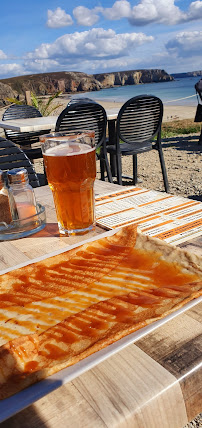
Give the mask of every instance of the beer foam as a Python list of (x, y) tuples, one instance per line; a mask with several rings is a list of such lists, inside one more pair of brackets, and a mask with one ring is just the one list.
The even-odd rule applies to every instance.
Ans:
[(91, 151), (95, 150), (94, 146), (93, 148), (86, 144), (84, 144), (77, 142), (66, 142), (63, 144), (57, 145), (53, 147), (50, 147), (45, 153), (46, 156), (71, 156), (80, 154), (85, 153), (91, 152)]

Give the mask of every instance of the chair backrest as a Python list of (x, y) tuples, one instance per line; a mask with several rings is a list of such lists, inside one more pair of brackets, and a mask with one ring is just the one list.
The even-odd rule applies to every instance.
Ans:
[[(17, 119), (22, 119), (29, 118), (40, 117), (42, 116), (40, 112), (35, 107), (28, 105), (16, 105), (14, 104), (7, 108), (2, 117), (2, 120), (5, 121)], [(45, 131), (31, 132), (18, 132), (10, 130), (5, 130), (5, 135), (7, 139), (9, 139), (15, 143), (21, 145), (19, 146), (28, 145), (34, 143), (38, 140), (38, 136), (45, 133)]]
[(18, 168), (22, 167), (27, 169), (29, 178), (29, 181), (32, 187), (38, 187), (40, 186), (38, 178), (36, 173), (34, 170), (30, 161), (23, 151), (12, 142), (6, 139), (2, 138), (0, 138), (0, 169), (4, 171), (10, 170), (10, 169), (14, 168)]
[(122, 107), (119, 112), (117, 119), (116, 134), (117, 138), (130, 145), (131, 143), (131, 146), (136, 144), (144, 146), (146, 144), (151, 144), (152, 139), (157, 135), (161, 128), (162, 119), (163, 115), (163, 106), (162, 102), (158, 97), (151, 95), (141, 95), (132, 98), (127, 101)]
[(35, 107), (28, 105), (23, 105), (13, 104), (7, 108), (3, 115), (3, 120), (8, 120), (26, 118), (36, 117), (40, 117), (42, 116), (40, 112)]
[(74, 130), (91, 130), (95, 131), (95, 143), (96, 147), (101, 146), (105, 142), (106, 132), (107, 118), (105, 110), (101, 105), (92, 101), (83, 102), (79, 100), (79, 102), (68, 105), (61, 113), (58, 118), (56, 125), (55, 132), (62, 132), (70, 132)]
[(90, 102), (95, 103), (97, 102), (89, 98), (85, 97), (76, 97), (78, 98), (72, 97), (68, 103), (67, 106), (80, 102), (84, 103), (88, 102), (86, 103)]

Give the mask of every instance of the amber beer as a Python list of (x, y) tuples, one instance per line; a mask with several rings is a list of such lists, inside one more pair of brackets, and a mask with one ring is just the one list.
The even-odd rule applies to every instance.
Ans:
[(45, 150), (42, 146), (45, 167), (47, 175), (48, 183), (53, 193), (54, 200), (57, 216), (60, 233), (70, 235), (79, 234), (83, 234), (93, 229), (95, 223), (94, 206), (94, 183), (96, 174), (95, 147), (85, 143), (85, 136), (76, 140), (74, 136), (70, 136), (65, 140), (63, 136), (61, 141), (56, 140), (54, 146), (54, 138), (47, 140), (43, 146), (47, 146)]

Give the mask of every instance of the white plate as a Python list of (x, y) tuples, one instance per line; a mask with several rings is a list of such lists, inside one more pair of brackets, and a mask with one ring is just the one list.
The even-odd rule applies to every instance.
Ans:
[[(114, 343), (71, 366), (45, 379), (6, 399), (0, 401), (0, 423), (17, 413), (62, 385), (71, 381), (85, 372), (89, 370), (101, 362), (133, 343), (180, 314), (191, 308), (202, 301), (202, 297), (193, 300), (166, 317), (153, 323), (148, 326), (128, 335)], [(22, 267), (34, 262), (53, 256), (81, 245), (84, 243), (93, 241), (105, 236), (113, 235), (118, 230), (116, 229), (90, 239), (48, 254), (44, 256), (31, 260), (30, 262), (22, 263), (14, 267), (0, 271), (0, 274), (2, 274), (20, 267)]]

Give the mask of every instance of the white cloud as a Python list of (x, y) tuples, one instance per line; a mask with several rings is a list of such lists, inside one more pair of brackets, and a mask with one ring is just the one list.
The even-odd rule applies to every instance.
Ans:
[[(142, 59), (141, 64), (141, 68), (146, 68), (163, 69), (167, 71), (165, 72), (171, 73), (175, 73), (192, 71), (201, 69), (201, 59), (199, 55), (188, 56), (180, 57), (180, 60), (179, 57), (173, 52), (165, 52), (161, 54), (160, 55), (156, 54), (151, 55), (149, 60), (146, 58)], [(139, 67), (138, 65), (137, 68)]]
[[(130, 57), (126, 55), (125, 57), (109, 58), (93, 59), (85, 57), (80, 60), (80, 58), (73, 58), (65, 57), (60, 59), (60, 61), (46, 60), (37, 60), (26, 61), (25, 66), (26, 74), (55, 71), (68, 70), (68, 71), (73, 70), (85, 72), (90, 74), (104, 72), (108, 72), (118, 70), (118, 71), (123, 70), (131, 69), (142, 68), (142, 61), (139, 57), (135, 56)], [(147, 67), (151, 68), (151, 64), (148, 64)]]
[(130, 3), (126, 0), (117, 0), (113, 5), (111, 8), (106, 8), (103, 10), (103, 14), (106, 19), (113, 20), (117, 20), (126, 17), (130, 17), (131, 12), (131, 8)]
[(50, 28), (58, 28), (66, 26), (69, 26), (73, 24), (73, 21), (70, 15), (65, 12), (64, 10), (59, 7), (54, 11), (50, 10), (48, 10), (47, 15), (48, 15), (47, 26)]
[(190, 32), (186, 31), (188, 32), (181, 32), (179, 33), (165, 45), (169, 53), (175, 54), (179, 57), (191, 57), (194, 55), (200, 55), (201, 57), (202, 35), (202, 31), (194, 31)]
[(202, 17), (202, 1), (196, 1), (191, 3), (189, 8), (188, 13), (187, 15), (189, 20), (194, 20), (201, 19)]
[(132, 7), (130, 3), (126, 0), (117, 0), (111, 8), (103, 8), (102, 13), (106, 19), (111, 20), (117, 20), (123, 18), (128, 18), (130, 24), (139, 26), (142, 25), (146, 25), (152, 23), (157, 23), (167, 25), (173, 25), (188, 22), (194, 20), (198, 20), (202, 18), (202, 1), (198, 0), (191, 3), (187, 12), (182, 11), (179, 7), (175, 5), (176, 1), (174, 0), (140, 0), (138, 4)]
[(103, 73), (104, 72), (108, 72), (118, 70), (118, 71), (136, 68), (138, 64), (138, 59), (135, 57), (130, 57), (126, 56), (128, 57), (115, 58), (106, 60), (100, 59), (102, 60), (95, 60), (91, 65), (89, 61), (88, 67), (87, 69), (91, 68), (92, 72), (96, 74), (96, 70), (100, 70), (98, 71), (99, 73), (101, 69)]
[(153, 41), (153, 37), (145, 35), (144, 33), (129, 33), (117, 34), (112, 29), (106, 30), (99, 28), (94, 28), (90, 30), (82, 32), (76, 32), (72, 34), (66, 34), (56, 40), (50, 44), (43, 44), (36, 49), (35, 51), (28, 54), (26, 59), (52, 59), (57, 60), (61, 58), (69, 58), (69, 61), (72, 61), (72, 58), (79, 58), (83, 60), (84, 57), (93, 59), (108, 58), (113, 58), (130, 55), (139, 46), (145, 43)]
[[(73, 13), (78, 25), (91, 27), (98, 22), (101, 12), (105, 18), (109, 20), (118, 20), (126, 17), (131, 25), (141, 26), (156, 23), (167, 25), (173, 25), (198, 20), (202, 18), (202, 0), (198, 0), (190, 3), (189, 8), (186, 12), (182, 11), (177, 5), (176, 7), (177, 0), (139, 0), (138, 4), (132, 7), (130, 2), (126, 0), (116, 0), (111, 8), (96, 7), (92, 9), (82, 6), (78, 6), (73, 9)], [(70, 15), (66, 14), (65, 10), (64, 10), (59, 7), (54, 11), (48, 9), (48, 17), (47, 26), (51, 28), (57, 28), (72, 25), (73, 21)]]
[(39, 59), (35, 59), (31, 60), (26, 60), (24, 63), (24, 67), (27, 72), (30, 70), (32, 70), (32, 72), (42, 72), (55, 71), (58, 69), (60, 69), (60, 65), (57, 61), (49, 59), (43, 59), (45, 60)]
[(0, 48), (0, 61), (2, 59), (6, 59), (7, 57), (7, 56)]
[(1, 64), (0, 67), (0, 75), (3, 76), (9, 77), (10, 76), (18, 76), (24, 74), (24, 69), (22, 65), (16, 63), (13, 63), (9, 64)]
[(180, 22), (184, 22), (186, 19), (186, 14), (179, 9), (179, 7), (175, 6), (175, 0), (141, 0), (138, 5), (133, 7), (132, 10), (131, 16), (129, 20), (132, 25), (145, 25), (151, 23), (160, 23), (173, 25)]
[(88, 26), (92, 26), (98, 21), (99, 17), (98, 12), (102, 11), (102, 8), (97, 7), (91, 10), (83, 6), (78, 6), (73, 10), (73, 14), (79, 25)]

